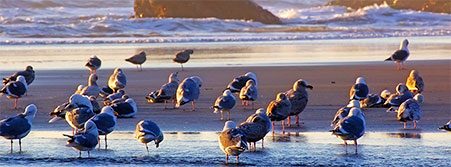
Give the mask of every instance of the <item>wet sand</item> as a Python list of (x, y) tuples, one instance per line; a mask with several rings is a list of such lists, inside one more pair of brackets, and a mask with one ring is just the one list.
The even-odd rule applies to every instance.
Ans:
[[(163, 131), (220, 131), (224, 124), (219, 114), (213, 114), (210, 108), (226, 86), (233, 78), (246, 72), (251, 71), (257, 74), (259, 82), (259, 98), (256, 102), (254, 110), (238, 105), (231, 112), (231, 119), (239, 124), (260, 107), (266, 108), (269, 102), (274, 99), (277, 93), (291, 88), (294, 81), (301, 78), (307, 81), (315, 88), (309, 92), (310, 99), (307, 107), (300, 117), (303, 124), (299, 127), (290, 127), (287, 131), (296, 132), (325, 132), (331, 129), (329, 124), (338, 108), (347, 105), (350, 88), (358, 76), (365, 77), (371, 93), (378, 93), (385, 88), (395, 93), (395, 87), (398, 83), (406, 81), (411, 69), (415, 69), (419, 71), (425, 82), (423, 116), (418, 125), (419, 130), (412, 130), (416, 132), (437, 132), (437, 127), (449, 121), (451, 117), (451, 92), (450, 88), (451, 60), (441, 60), (439, 61), (407, 61), (405, 70), (397, 71), (395, 64), (390, 62), (318, 66), (238, 67), (229, 67), (187, 68), (179, 73), (179, 80), (196, 75), (202, 77), (204, 81), (201, 91), (200, 99), (196, 102), (196, 111), (192, 112), (190, 104), (186, 104), (179, 109), (163, 109), (163, 104), (149, 104), (144, 97), (151, 91), (159, 89), (161, 85), (167, 82), (168, 75), (172, 72), (181, 70), (177, 68), (145, 68), (143, 72), (137, 72), (135, 68), (124, 69), (129, 81), (125, 90), (137, 103), (139, 111), (135, 118), (127, 119), (119, 119), (116, 131), (134, 131), (136, 123), (144, 119), (149, 119), (157, 122)], [(33, 131), (67, 131), (71, 129), (64, 120), (53, 124), (46, 123), (51, 118), (47, 114), (57, 106), (66, 102), (79, 84), (87, 84), (88, 70), (41, 70), (36, 72), (36, 79), (29, 89), (28, 96), (19, 99), (19, 109), (13, 110), (14, 100), (3, 97), (0, 100), (0, 110), (1, 118), (5, 118), (22, 112), (26, 105), (33, 103), (37, 105), (38, 111), (33, 122)], [(372, 108), (364, 110), (367, 126), (367, 132), (404, 132), (394, 113), (386, 113), (384, 108)], [(103, 87), (113, 70), (101, 68), (98, 72), (99, 78), (98, 85)], [(1, 71), (0, 76), (8, 76), (12, 71)], [(276, 123), (276, 130), (280, 132), (281, 124)], [(414, 127), (410, 123), (407, 127)]]

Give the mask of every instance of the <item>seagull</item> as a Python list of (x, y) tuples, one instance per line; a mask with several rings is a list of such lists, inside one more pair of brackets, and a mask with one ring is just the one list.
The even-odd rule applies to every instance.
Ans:
[(174, 57), (173, 62), (180, 63), (182, 70), (182, 71), (184, 70), (183, 67), (183, 63), (186, 63), (190, 58), (190, 54), (193, 54), (193, 50), (192, 49), (188, 49), (177, 53), (175, 56), (175, 59)]
[(420, 105), (421, 104), (423, 103), (424, 99), (423, 95), (419, 94), (418, 94), (413, 97), (403, 102), (400, 106), (395, 112), (397, 112), (397, 116), (398, 120), (404, 123), (404, 130), (406, 127), (406, 122), (409, 121), (413, 121), (414, 125), (414, 129), (416, 129), (417, 120), (418, 121), (420, 120), (422, 115), (422, 111)]
[(104, 135), (105, 137), (105, 151), (107, 148), (107, 135), (113, 131), (114, 131), (115, 128), (117, 123), (116, 117), (117, 113), (114, 111), (112, 107), (108, 106), (104, 106), (102, 109), (101, 113), (92, 118), (92, 121), (95, 123), (98, 130), (99, 135)]
[(413, 98), (413, 94), (409, 91), (405, 84), (401, 83), (399, 83), (396, 88), (397, 93), (395, 94), (390, 95), (390, 97), (386, 100), (387, 101), (383, 104), (388, 107), (393, 106), (399, 106), (405, 101), (408, 99)]
[(347, 144), (346, 140), (354, 140), (355, 149), (355, 153), (357, 153), (357, 139), (364, 135), (365, 131), (365, 121), (364, 116), (362, 112), (359, 108), (352, 108), (349, 113), (348, 116), (342, 119), (338, 122), (334, 128), (335, 129), (331, 131), (333, 135), (335, 135), (344, 141), (345, 147), (346, 153), (347, 151)]
[(407, 77), (406, 85), (411, 92), (415, 94), (418, 93), (422, 93), (424, 89), (424, 83), (422, 78), (417, 70), (412, 70), (408, 78)]
[(383, 90), (380, 94), (381, 95), (375, 94), (369, 94), (368, 97), (363, 100), (360, 101), (361, 108), (366, 108), (379, 107), (383, 107), (386, 100), (387, 100), (391, 93), (387, 90)]
[(8, 84), (9, 82), (16, 81), (18, 76), (24, 76), (26, 81), (27, 85), (29, 85), (34, 81), (35, 77), (35, 71), (34, 71), (32, 66), (26, 66), (25, 70), (24, 71), (20, 71), (15, 73), (9, 77), (7, 78), (3, 78), (3, 81), (4, 85)]
[(449, 122), (441, 127), (437, 128), (440, 130), (447, 131), (451, 132), (451, 119)]
[(290, 120), (290, 116), (296, 116), (296, 123), (298, 127), (299, 125), (299, 115), (305, 108), (308, 102), (308, 93), (307, 88), (311, 90), (313, 89), (313, 86), (309, 85), (306, 80), (300, 79), (293, 84), (293, 89), (291, 89), (286, 92), (285, 93), (291, 103), (291, 110), (288, 117), (287, 118), (287, 122), (288, 126), (291, 126)]
[(131, 118), (135, 116), (138, 111), (137, 106), (134, 100), (125, 95), (122, 99), (122, 100), (120, 99), (113, 101), (114, 102), (110, 105), (114, 110), (118, 114), (117, 117), (122, 118)]
[(354, 100), (360, 100), (358, 101), (365, 99), (367, 96), (368, 98), (369, 90), (369, 89), (367, 85), (364, 77), (358, 77), (355, 83), (350, 90), (350, 100), (356, 99)]
[(242, 88), (246, 85), (247, 81), (251, 79), (254, 80), (255, 85), (257, 86), (258, 84), (257, 80), (257, 76), (252, 72), (247, 72), (246, 74), (239, 76), (236, 78), (235, 78), (228, 84), (227, 89), (229, 89), (233, 92), (231, 93), (237, 93), (239, 94)]
[(97, 69), (99, 69), (101, 65), (101, 60), (96, 56), (94, 55), (90, 57), (85, 65), (90, 71), (91, 74), (95, 74)]
[(60, 119), (65, 120), (65, 116), (67, 111), (65, 108), (69, 106), (71, 104), (68, 102), (66, 102), (58, 106), (53, 110), (55, 111), (50, 112), (49, 115), (53, 117), (53, 118), (48, 121), (48, 123), (53, 123)]
[(248, 149), (248, 145), (247, 145), (245, 137), (241, 130), (240, 130), (236, 128), (236, 124), (232, 121), (227, 121), (219, 137), (219, 142), (220, 148), (226, 155), (226, 165), (228, 162), (229, 155), (232, 156), (236, 156), (237, 160), (237, 163), (239, 163), (239, 155), (243, 152)]
[(177, 101), (176, 106), (178, 108), (182, 105), (187, 103), (191, 101), (192, 103), (192, 111), (195, 111), (195, 106), (194, 101), (198, 99), (200, 94), (200, 91), (198, 83), (194, 82), (196, 81), (190, 78), (185, 78), (179, 86), (178, 85), (176, 97)]
[(404, 68), (403, 62), (406, 61), (410, 54), (408, 49), (407, 47), (409, 43), (407, 39), (405, 39), (401, 42), (400, 49), (396, 50), (389, 58), (385, 59), (385, 61), (395, 61), (393, 62), (397, 63), (397, 69), (400, 70)]
[(248, 80), (246, 83), (246, 84), (241, 90), (239, 94), (240, 99), (244, 102), (244, 105), (248, 105), (249, 101), (252, 101), (252, 109), (254, 109), (254, 101), (257, 100), (258, 96), (258, 90), (257, 85), (256, 85), (254, 80)]
[(113, 73), (110, 77), (108, 83), (108, 87), (115, 92), (116, 92), (121, 89), (124, 89), (127, 83), (126, 75), (125, 74), (120, 68), (116, 68)]
[(227, 111), (228, 115), (228, 119), (226, 120), (230, 120), (230, 110), (235, 106), (236, 100), (230, 90), (226, 89), (223, 93), (222, 95), (217, 98), (213, 107), (211, 108), (214, 108), (214, 113), (216, 114), (219, 110), (221, 113), (221, 120), (223, 120), (223, 111)]
[(157, 124), (150, 120), (142, 120), (137, 124), (136, 129), (134, 136), (138, 141), (144, 144), (145, 144), (147, 152), (149, 155), (149, 151), (147, 143), (154, 141), (156, 148), (158, 148), (160, 143), (163, 141), (164, 137), (162, 132)]
[(282, 121), (283, 129), (282, 133), (286, 132), (285, 131), (285, 125), (284, 120), (288, 117), (292, 107), (291, 103), (287, 97), (284, 93), (278, 93), (277, 96), (276, 100), (271, 101), (267, 108), (267, 114), (270, 119), (271, 119), (272, 123), (272, 132), (274, 135), (274, 127), (275, 121)]
[(353, 108), (359, 108), (360, 110), (360, 104), (358, 100), (351, 100), (347, 106), (345, 107), (340, 108), (336, 113), (335, 117), (334, 118), (331, 122), (330, 126), (335, 127), (336, 124), (342, 119), (349, 115), (350, 110)]
[(88, 157), (90, 157), (90, 151), (94, 150), (98, 143), (98, 130), (95, 123), (91, 120), (89, 120), (84, 124), (84, 128), (83, 131), (79, 132), (73, 136), (65, 134), (62, 135), (66, 136), (70, 138), (68, 141), (66, 145), (67, 147), (71, 147), (76, 150), (79, 151), (79, 158), (81, 158), (81, 151), (87, 151), (88, 153)]
[(24, 76), (19, 75), (16, 80), (17, 81), (10, 82), (3, 87), (0, 91), (0, 94), (4, 94), (5, 95), (9, 98), (14, 98), (15, 100), (14, 109), (17, 109), (17, 103), (18, 99), (26, 93), (28, 88), (26, 81)]
[(155, 97), (149, 96), (146, 97), (150, 103), (155, 103), (164, 101), (164, 107), (166, 110), (166, 106), (167, 100), (172, 100), (173, 105), (176, 98), (176, 94), (179, 83), (178, 77), (178, 72), (174, 72), (170, 74), (168, 83), (163, 84), (159, 90), (157, 92), (159, 93), (155, 93)]
[(100, 90), (97, 84), (98, 76), (94, 73), (89, 75), (88, 86), (84, 87), (82, 89), (80, 94), (83, 95), (90, 96), (94, 96), (96, 99), (99, 95)]
[[(266, 114), (266, 110), (263, 108), (259, 108), (255, 113), (247, 118), (246, 122), (251, 122), (255, 123), (264, 124), (266, 129), (266, 134), (271, 131), (272, 127), (271, 121), (269, 117)], [(262, 148), (264, 148), (264, 137), (260, 140), (262, 140)], [(254, 150), (256, 150), (255, 141), (254, 143)]]
[(11, 140), (11, 154), (13, 151), (13, 139), (18, 139), (19, 141), (19, 152), (22, 152), (21, 145), (21, 139), (28, 135), (31, 130), (32, 126), (32, 122), (31, 122), (34, 118), (37, 111), (37, 106), (33, 104), (29, 104), (25, 109), (24, 113), (22, 113), (14, 117), (8, 118), (9, 119), (4, 119), (0, 121), (0, 136), (5, 137), (3, 138)]
[(81, 95), (77, 94), (75, 94), (70, 97), (69, 101), (69, 105), (68, 105), (63, 109), (67, 110), (65, 116), (66, 121), (73, 129), (81, 129), (88, 120), (95, 115), (93, 112), (93, 107), (88, 97)]
[(138, 64), (140, 67), (140, 71), (144, 71), (142, 69), (142, 65), (146, 60), (146, 53), (143, 51), (142, 51), (138, 54), (136, 54), (124, 60), (129, 62), (131, 62), (129, 63), (136, 64), (137, 66), (137, 70), (139, 70), (138, 68)]
[(122, 99), (121, 101), (125, 101), (126, 100), (122, 98), (124, 97), (122, 96), (126, 95), (124, 90), (122, 89), (120, 90), (115, 93), (113, 93), (109, 95), (105, 98), (104, 99), (104, 105), (110, 105), (114, 102), (112, 101), (117, 101), (117, 99)]
[(100, 106), (96, 99), (96, 97), (92, 96), (90, 96), (88, 97), (90, 101), (93, 108), (93, 112), (96, 114), (99, 114), (100, 113), (102, 108)]

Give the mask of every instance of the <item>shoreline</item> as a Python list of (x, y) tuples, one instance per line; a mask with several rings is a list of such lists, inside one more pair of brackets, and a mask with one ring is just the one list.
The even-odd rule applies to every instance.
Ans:
[[(197, 75), (203, 78), (205, 84), (201, 89), (201, 96), (196, 104), (197, 112), (190, 111), (191, 105), (187, 104), (178, 109), (163, 110), (163, 104), (148, 104), (144, 97), (151, 91), (159, 89), (162, 84), (166, 83), (169, 73), (180, 70), (179, 68), (144, 68), (144, 72), (138, 72), (133, 68), (124, 68), (129, 83), (125, 89), (127, 94), (136, 101), (138, 108), (138, 113), (135, 118), (127, 119), (118, 119), (117, 131), (134, 131), (136, 123), (143, 119), (149, 119), (157, 122), (163, 131), (180, 132), (178, 131), (198, 132), (219, 131), (223, 126), (225, 121), (219, 121), (219, 114), (213, 114), (210, 107), (228, 83), (235, 77), (249, 71), (256, 73), (259, 81), (259, 98), (256, 102), (255, 110), (243, 109), (238, 99), (236, 107), (231, 111), (231, 119), (238, 124), (242, 122), (259, 107), (266, 108), (270, 100), (273, 100), (278, 92), (285, 91), (291, 88), (293, 82), (300, 78), (307, 80), (315, 88), (309, 92), (310, 99), (306, 109), (301, 115), (301, 126), (287, 128), (287, 132), (326, 132), (332, 128), (329, 124), (338, 108), (346, 105), (349, 94), (349, 90), (358, 76), (365, 76), (371, 93), (378, 93), (384, 89), (389, 89), (392, 93), (397, 83), (405, 81), (412, 68), (418, 70), (425, 81), (425, 102), (422, 106), (423, 116), (418, 124), (419, 130), (402, 130), (402, 125), (397, 121), (394, 113), (385, 113), (386, 108), (373, 108), (364, 110), (367, 126), (367, 132), (439, 132), (436, 128), (448, 122), (451, 117), (450, 78), (451, 60), (441, 60), (437, 61), (408, 61), (406, 65), (407, 70), (397, 71), (395, 63), (386, 63), (346, 65), (312, 66), (243, 67), (189, 68), (179, 74), (179, 81), (186, 77)], [(33, 123), (33, 130), (39, 131), (60, 130), (69, 132), (70, 128), (64, 120), (51, 124), (46, 123), (51, 118), (47, 114), (57, 106), (67, 101), (78, 85), (87, 83), (88, 70), (41, 70), (36, 72), (36, 79), (29, 89), (28, 96), (19, 99), (19, 110), (12, 110), (13, 100), (4, 97), (0, 100), (2, 119), (22, 112), (27, 104), (33, 103), (38, 106), (38, 112)], [(112, 71), (111, 69), (105, 69), (101, 68), (98, 72), (99, 77), (98, 86), (103, 87)], [(276, 132), (281, 132), (281, 122), (276, 122)], [(9, 71), (1, 71), (1, 76), (5, 76)], [(101, 102), (100, 96), (97, 101)]]

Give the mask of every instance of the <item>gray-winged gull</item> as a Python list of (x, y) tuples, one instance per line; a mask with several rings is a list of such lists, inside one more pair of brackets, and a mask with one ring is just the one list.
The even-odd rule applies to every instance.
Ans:
[(362, 100), (369, 96), (369, 89), (367, 85), (364, 77), (358, 77), (356, 80), (355, 84), (351, 87), (350, 92), (350, 100), (354, 100), (352, 99), (358, 100)]
[[(256, 112), (247, 118), (246, 122), (252, 122), (261, 124), (265, 124), (266, 132), (266, 134), (271, 131), (272, 127), (271, 121), (269, 117), (266, 114), (266, 110), (264, 108), (260, 108), (256, 110)], [(264, 148), (264, 136), (262, 139), (262, 148)], [(255, 142), (254, 143), (254, 150), (256, 149)]]
[(29, 85), (34, 81), (35, 77), (35, 71), (34, 71), (32, 66), (26, 66), (25, 70), (24, 71), (20, 71), (15, 73), (9, 77), (7, 78), (3, 78), (3, 82), (5, 85), (10, 82), (12, 81), (16, 81), (18, 76), (20, 75), (25, 77), (25, 78), (27, 85)]
[(3, 138), (11, 140), (11, 154), (13, 151), (13, 139), (18, 139), (19, 141), (19, 152), (21, 152), (21, 139), (28, 135), (31, 130), (32, 126), (32, 122), (31, 122), (34, 118), (36, 111), (37, 113), (37, 107), (33, 104), (29, 104), (25, 109), (24, 113), (22, 113), (14, 117), (8, 118), (9, 119), (4, 119), (0, 121), (0, 136), (5, 137)]
[(95, 74), (90, 74), (88, 81), (88, 86), (87, 86), (82, 89), (80, 94), (83, 95), (90, 96), (94, 96), (96, 99), (99, 95), (100, 88), (97, 84), (98, 76)]
[(394, 52), (391, 56), (384, 60), (387, 61), (395, 61), (393, 62), (397, 63), (397, 69), (399, 70), (404, 68), (403, 62), (406, 61), (410, 54), (408, 49), (407, 47), (409, 43), (407, 39), (404, 39), (401, 43), (400, 48)]
[(231, 93), (237, 93), (239, 94), (241, 90), (246, 84), (248, 80), (254, 80), (255, 85), (258, 86), (257, 76), (252, 72), (247, 72), (246, 74), (239, 76), (235, 78), (227, 85), (227, 89), (229, 89), (233, 92)]
[(245, 137), (241, 130), (240, 130), (236, 128), (236, 124), (232, 121), (227, 121), (226, 120), (225, 125), (219, 137), (219, 142), (220, 148), (226, 155), (226, 163), (227, 165), (229, 156), (236, 156), (237, 160), (237, 163), (239, 163), (239, 155), (243, 152), (248, 149), (248, 145), (247, 145)]
[(355, 153), (357, 153), (357, 139), (364, 135), (365, 131), (365, 119), (361, 109), (357, 108), (352, 108), (350, 111), (348, 116), (344, 118), (339, 121), (331, 132), (338, 137), (344, 141), (345, 149), (347, 153), (347, 144), (346, 140), (352, 140), (354, 141), (355, 149)]
[(415, 94), (418, 93), (422, 93), (424, 89), (424, 83), (422, 78), (417, 70), (412, 70), (408, 78), (407, 77), (406, 85), (409, 90), (410, 91)]
[(126, 95), (124, 90), (122, 89), (116, 92), (111, 94), (104, 98), (104, 105), (110, 105), (114, 102), (112, 101), (118, 101), (118, 99), (122, 99), (124, 100), (120, 100), (123, 101), (127, 100), (122, 98), (124, 97), (122, 96)]
[(284, 120), (288, 117), (291, 110), (291, 103), (288, 99), (286, 95), (283, 93), (278, 93), (277, 96), (276, 100), (271, 101), (267, 108), (267, 114), (268, 116), (272, 122), (272, 132), (274, 135), (274, 127), (275, 121), (282, 121), (282, 125), (283, 127), (282, 131), (284, 134), (285, 130), (285, 125)]
[[(405, 130), (407, 121), (413, 121), (414, 125), (414, 129), (416, 129), (417, 120), (418, 121), (420, 120), (422, 115), (422, 111), (420, 105), (423, 103), (424, 99), (423, 95), (419, 94), (418, 94), (413, 97), (403, 102), (395, 112), (397, 113), (397, 119), (402, 122), (403, 122)], [(387, 111), (391, 111), (393, 110), (389, 110)]]
[(451, 132), (451, 119), (449, 122), (438, 128), (440, 130), (447, 131)]
[(180, 63), (182, 71), (184, 70), (183, 67), (183, 63), (186, 63), (190, 58), (190, 54), (193, 54), (194, 51), (192, 49), (188, 49), (177, 53), (176, 54), (173, 60), (173, 62)]
[(402, 103), (408, 99), (413, 98), (413, 94), (409, 91), (405, 84), (401, 83), (399, 83), (396, 88), (397, 93), (395, 94), (390, 95), (390, 96), (386, 101), (384, 104), (384, 106), (388, 107), (393, 106), (398, 106), (402, 104)]
[(387, 90), (383, 90), (380, 94), (369, 94), (368, 97), (363, 100), (360, 101), (361, 108), (368, 108), (379, 107), (383, 107), (385, 102), (389, 97), (391, 93)]
[(339, 109), (336, 113), (333, 120), (331, 122), (330, 126), (334, 126), (333, 127), (342, 119), (348, 116), (351, 109), (354, 108), (360, 108), (360, 104), (358, 100), (351, 100), (348, 105)]
[(117, 99), (110, 104), (110, 105), (118, 115), (116, 116), (119, 118), (131, 118), (135, 116), (138, 111), (138, 109), (135, 101), (127, 96), (128, 95), (124, 95), (121, 99)]
[(96, 70), (100, 68), (101, 64), (101, 60), (96, 56), (94, 55), (90, 57), (85, 65), (90, 71), (90, 73), (96, 73)]
[(74, 129), (80, 129), (84, 127), (85, 122), (86, 122), (95, 115), (93, 112), (93, 108), (91, 102), (87, 96), (85, 96), (77, 94), (73, 94), (70, 98), (69, 101), (69, 105), (66, 106), (64, 110), (67, 110), (65, 116), (66, 122)]
[(179, 86), (178, 85), (176, 97), (177, 101), (176, 106), (178, 109), (180, 106), (189, 102), (192, 102), (192, 111), (195, 111), (195, 106), (194, 102), (198, 99), (200, 94), (200, 90), (198, 85), (193, 79), (189, 78), (185, 78)]
[(246, 82), (246, 84), (241, 90), (239, 94), (239, 98), (241, 99), (245, 106), (248, 106), (250, 100), (252, 103), (252, 109), (254, 109), (254, 101), (258, 99), (258, 90), (257, 85), (256, 85), (254, 80), (251, 79)]
[[(164, 102), (164, 106), (165, 110), (167, 108), (166, 105), (167, 101), (170, 100), (172, 101), (172, 104), (175, 104), (176, 94), (179, 83), (178, 76), (178, 72), (174, 72), (170, 74), (169, 77), (168, 83), (163, 84), (160, 89), (153, 94), (152, 95), (152, 91), (148, 96), (145, 96), (149, 103), (157, 103)], [(175, 106), (172, 107), (175, 108)]]
[(73, 136), (64, 134), (62, 135), (66, 136), (70, 138), (67, 142), (66, 147), (71, 147), (76, 150), (79, 151), (79, 158), (81, 158), (81, 151), (87, 151), (88, 153), (88, 157), (90, 157), (90, 151), (94, 150), (98, 143), (98, 130), (95, 123), (93, 121), (89, 120), (84, 124), (84, 129)]
[(124, 89), (127, 83), (127, 79), (125, 73), (120, 68), (116, 68), (113, 73), (110, 77), (108, 83), (108, 87), (114, 91), (112, 92), (116, 92), (121, 89)]
[(14, 109), (17, 109), (17, 103), (18, 99), (26, 93), (28, 88), (25, 78), (26, 77), (20, 76), (17, 77), (16, 81), (10, 82), (3, 87), (0, 91), (0, 94), (6, 95), (9, 98), (14, 98), (15, 100)]
[(142, 65), (146, 60), (146, 53), (143, 51), (141, 51), (141, 52), (130, 57), (124, 60), (131, 63), (137, 65), (137, 70), (139, 70), (138, 68), (138, 64), (140, 67), (140, 71), (144, 71), (142, 69)]
[[(99, 135), (104, 135), (105, 137), (105, 149), (107, 149), (107, 135), (113, 131), (114, 131), (115, 128), (117, 123), (117, 119), (116, 117), (117, 113), (114, 111), (112, 107), (108, 106), (104, 106), (101, 112), (92, 118), (92, 121), (95, 123), (98, 130)], [(100, 144), (99, 147), (100, 149)]]
[(308, 93), (307, 89), (313, 90), (313, 86), (309, 85), (306, 80), (300, 79), (293, 84), (293, 88), (284, 93), (288, 96), (287, 97), (291, 103), (291, 110), (288, 117), (287, 118), (287, 122), (288, 126), (291, 126), (290, 117), (291, 116), (296, 116), (296, 123), (298, 127), (299, 125), (299, 114), (304, 111), (305, 107), (307, 106), (308, 100)]
[(160, 143), (162, 142), (164, 138), (163, 133), (160, 129), (158, 125), (154, 122), (150, 120), (142, 120), (137, 124), (136, 129), (134, 136), (138, 141), (144, 144), (149, 155), (149, 151), (147, 143), (154, 141), (156, 148), (158, 148)]
[(226, 89), (227, 90), (224, 90), (223, 94), (217, 98), (213, 107), (212, 108), (214, 109), (214, 113), (218, 113), (219, 110), (221, 113), (221, 120), (223, 120), (223, 112), (226, 111), (227, 111), (228, 115), (228, 119), (226, 120), (230, 120), (230, 110), (235, 106), (236, 100), (231, 91)]

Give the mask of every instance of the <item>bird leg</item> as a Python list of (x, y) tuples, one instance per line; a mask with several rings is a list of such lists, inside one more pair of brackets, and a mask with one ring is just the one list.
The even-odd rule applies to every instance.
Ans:
[(223, 120), (223, 111), (221, 109), (221, 120)]
[(15, 109), (17, 109), (17, 106), (18, 98), (15, 98), (14, 110)]
[(272, 133), (274, 137), (274, 128), (275, 124), (273, 120), (272, 123)]
[(142, 72), (143, 71), (142, 66), (142, 64), (140, 64), (140, 68)]
[(406, 129), (406, 122), (402, 123), (404, 124), (404, 129)]
[(183, 64), (181, 64), (181, 68), (183, 72), (184, 71)]
[(256, 142), (254, 142), (254, 152), (256, 152)]
[(100, 136), (98, 136), (98, 142), (99, 140), (98, 145), (98, 150), (100, 150), (101, 149)]
[(287, 118), (287, 126), (290, 127), (291, 125), (291, 121), (289, 120), (291, 120), (289, 115)]
[(286, 121), (282, 120), (282, 127), (283, 125), (282, 134), (286, 133), (285, 132), (285, 122)]
[(149, 151), (147, 143), (145, 144), (148, 155), (150, 154)]
[(414, 129), (416, 129), (416, 120), (412, 121), (414, 122)]
[(90, 158), (90, 151), (88, 151), (88, 158)]
[(296, 124), (299, 128), (300, 125), (299, 120), (299, 114), (297, 114), (296, 117)]
[(228, 160), (229, 158), (227, 154), (226, 155), (226, 164), (228, 164)]
[(105, 150), (107, 150), (107, 135), (105, 135)]
[(264, 147), (264, 138), (262, 138), (262, 150)]
[(239, 156), (236, 156), (237, 164), (239, 164)]
[(355, 150), (356, 155), (358, 151), (357, 148), (357, 140), (354, 140)]
[(402, 61), (401, 64), (401, 70), (404, 69), (404, 66)]
[(192, 103), (192, 111), (195, 111), (195, 104), (193, 100)]
[(228, 120), (230, 120), (230, 112), (231, 111), (227, 110), (228, 114)]
[(347, 153), (347, 143), (345, 139), (344, 141), (345, 149), (345, 153)]
[(10, 148), (12, 154), (13, 152), (13, 140), (11, 138), (11, 147)]
[(166, 104), (167, 104), (167, 100), (164, 100), (164, 109), (167, 109)]
[(79, 151), (79, 158), (81, 158), (81, 151)]

